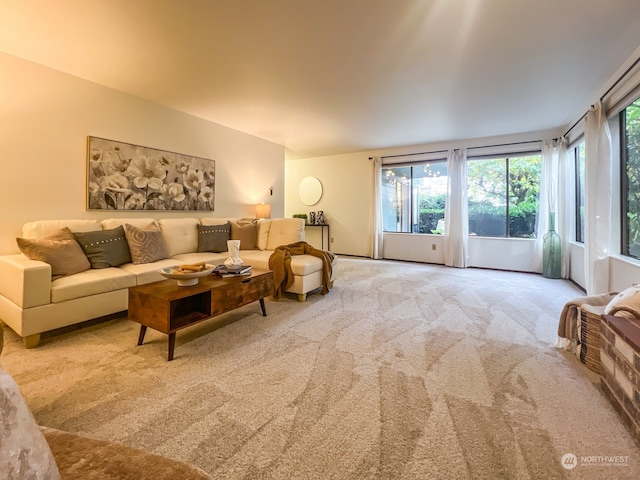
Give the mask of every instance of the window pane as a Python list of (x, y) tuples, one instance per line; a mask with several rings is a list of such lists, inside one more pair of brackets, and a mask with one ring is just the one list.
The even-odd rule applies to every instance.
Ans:
[(509, 180), (509, 236), (520, 238), (535, 238), (535, 228), (538, 209), (538, 202), (540, 179), (541, 155), (528, 156), (508, 159)]
[(640, 259), (640, 220), (639, 216), (640, 210), (640, 98), (623, 110), (623, 118), (621, 123), (624, 127), (623, 137), (625, 141), (625, 151), (622, 156), (625, 162), (623, 170), (624, 174), (623, 181), (623, 211), (626, 217), (623, 221), (625, 225), (623, 236), (623, 254)]
[(447, 166), (446, 162), (431, 162), (424, 165), (413, 166), (413, 191), (414, 219), (416, 219), (417, 224), (414, 232), (418, 233), (437, 234), (444, 234), (444, 222), (445, 204), (447, 185)]
[(506, 159), (493, 159), (491, 160), (469, 160), (468, 165), (468, 200), (469, 234), (481, 236), (502, 237), (506, 236), (506, 218), (507, 206), (506, 202), (507, 180)]
[(444, 213), (447, 184), (447, 173), (445, 160), (408, 166), (388, 167), (382, 168), (382, 202), (384, 231), (403, 233), (444, 233)]
[(468, 185), (469, 235), (498, 237), (535, 238), (535, 228), (539, 202), (538, 198), (539, 194), (541, 159), (541, 155), (531, 155), (522, 157), (481, 160), (470, 160), (468, 166)]
[(576, 155), (576, 215), (576, 241), (584, 243), (584, 223), (585, 201), (584, 197), (585, 187), (585, 143), (583, 142), (578, 145), (575, 151)]
[(397, 167), (395, 168), (382, 168), (382, 195), (383, 227), (384, 231), (395, 232), (411, 232), (411, 167)]

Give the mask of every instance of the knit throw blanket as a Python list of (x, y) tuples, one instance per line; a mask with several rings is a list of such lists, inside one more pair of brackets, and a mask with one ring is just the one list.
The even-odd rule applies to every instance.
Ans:
[(566, 303), (561, 312), (558, 327), (558, 337), (565, 338), (571, 340), (578, 340), (577, 324), (580, 313), (580, 308), (586, 305), (594, 307), (605, 307), (616, 293), (604, 293), (598, 295), (578, 297)]
[(329, 286), (332, 273), (332, 262), (335, 257), (334, 253), (318, 249), (303, 241), (277, 247), (269, 259), (269, 267), (274, 273), (274, 284), (275, 290), (273, 298), (281, 298), (284, 293), (292, 284), (294, 280), (294, 276), (291, 267), (291, 257), (294, 255), (311, 255), (319, 258), (323, 261), (322, 280), (322, 293), (323, 295), (329, 292)]

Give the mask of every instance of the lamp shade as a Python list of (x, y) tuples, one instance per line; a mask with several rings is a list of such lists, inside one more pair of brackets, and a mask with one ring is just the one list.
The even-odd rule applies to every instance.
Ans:
[(261, 218), (270, 218), (271, 216), (271, 205), (267, 203), (262, 203), (260, 204), (256, 204), (256, 218), (260, 219)]

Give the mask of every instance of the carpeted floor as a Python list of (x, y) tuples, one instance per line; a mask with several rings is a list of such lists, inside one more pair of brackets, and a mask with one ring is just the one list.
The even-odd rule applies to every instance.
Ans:
[[(267, 302), (268, 317), (261, 317), (257, 303), (223, 316), (220, 322), (208, 321), (178, 333), (174, 362), (166, 362), (167, 337), (149, 330), (145, 345), (137, 347), (138, 325), (121, 318), (45, 340), (39, 348), (25, 351), (16, 335), (7, 330), (2, 365), (17, 381), (40, 424), (118, 442), (193, 463), (221, 479), (464, 479), (639, 478), (640, 451), (599, 389), (596, 377), (573, 357), (554, 348), (557, 319), (563, 304), (583, 293), (567, 281), (545, 279), (538, 275), (348, 258), (340, 258), (335, 288), (327, 295), (312, 294), (304, 304), (291, 299)], [(562, 467), (561, 458), (569, 452), (577, 456), (578, 466), (571, 471)], [(629, 456), (620, 467), (592, 456)]]

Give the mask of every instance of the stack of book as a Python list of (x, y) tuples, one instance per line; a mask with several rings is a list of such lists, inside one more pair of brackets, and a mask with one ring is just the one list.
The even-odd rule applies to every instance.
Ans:
[(236, 267), (228, 267), (225, 265), (219, 265), (214, 269), (213, 273), (225, 278), (241, 276), (247, 276), (251, 275), (251, 265), (243, 265)]

